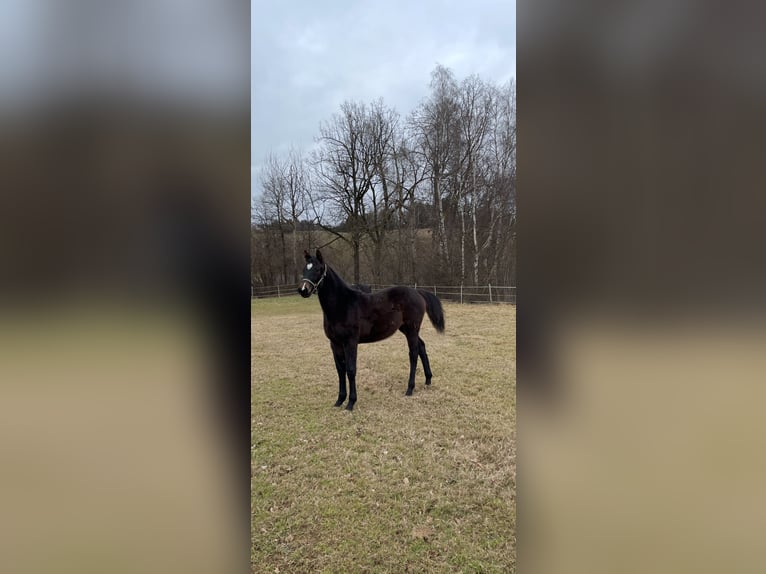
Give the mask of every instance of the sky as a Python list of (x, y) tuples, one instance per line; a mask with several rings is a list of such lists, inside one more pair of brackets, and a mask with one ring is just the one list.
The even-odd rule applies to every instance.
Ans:
[(0, 113), (6, 108), (22, 108), (37, 104), (47, 104), (63, 96), (91, 94), (146, 98), (159, 102), (202, 104), (209, 108), (247, 105), (249, 24), (246, 20), (247, 5), (238, 9), (234, 3), (211, 0), (135, 0), (129, 2), (93, 2), (86, 0), (63, 2), (55, 0), (3, 0), (0, 4)]
[(489, 81), (504, 82), (516, 77), (516, 2), (505, 0), (448, 1), (444, 0), (325, 0), (321, 2), (302, 0), (269, 1), (251, 0), (251, 156), (252, 194), (257, 195), (259, 171), (269, 153), (283, 154), (291, 145), (305, 151), (311, 149), (321, 121), (330, 120), (345, 100), (368, 102), (379, 98), (405, 116), (429, 93), (430, 74), (437, 64), (451, 68), (459, 80), (474, 73)]

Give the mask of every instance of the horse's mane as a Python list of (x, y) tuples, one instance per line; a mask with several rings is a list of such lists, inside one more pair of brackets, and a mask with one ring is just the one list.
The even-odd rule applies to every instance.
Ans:
[(341, 287), (354, 291), (350, 284), (348, 284), (334, 268), (326, 264), (327, 272), (331, 271), (337, 280)]

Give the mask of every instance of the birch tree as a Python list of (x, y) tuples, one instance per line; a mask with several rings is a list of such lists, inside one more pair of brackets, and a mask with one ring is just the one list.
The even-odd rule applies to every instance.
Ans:
[(432, 93), (412, 114), (411, 125), (429, 172), (432, 199), (434, 211), (435, 228), (432, 236), (440, 258), (449, 268), (451, 260), (447, 235), (444, 199), (448, 194), (445, 188), (450, 176), (450, 168), (453, 163), (453, 158), (457, 151), (458, 139), (458, 106), (457, 102), (458, 86), (453, 74), (449, 69), (440, 65), (432, 72), (430, 85)]

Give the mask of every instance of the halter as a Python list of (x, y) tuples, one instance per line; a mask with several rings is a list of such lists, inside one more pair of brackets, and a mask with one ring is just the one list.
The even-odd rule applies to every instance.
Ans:
[(309, 279), (307, 278), (302, 278), (302, 280), (307, 282), (311, 284), (314, 289), (312, 290), (318, 292), (318, 289), (320, 285), (323, 281), (326, 275), (327, 271), (327, 266), (325, 263), (324, 268), (324, 270), (319, 280), (315, 283)]

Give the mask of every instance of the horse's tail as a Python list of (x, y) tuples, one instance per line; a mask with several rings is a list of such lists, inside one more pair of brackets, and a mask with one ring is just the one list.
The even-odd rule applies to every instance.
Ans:
[(435, 294), (423, 289), (417, 289), (418, 293), (423, 297), (426, 303), (426, 311), (431, 322), (437, 331), (441, 333), (445, 331), (445, 323), (444, 314), (441, 302)]

